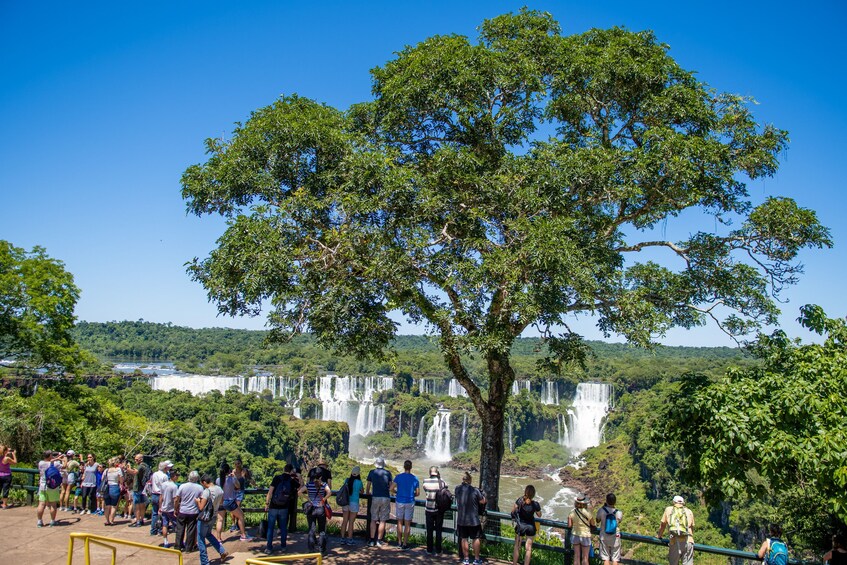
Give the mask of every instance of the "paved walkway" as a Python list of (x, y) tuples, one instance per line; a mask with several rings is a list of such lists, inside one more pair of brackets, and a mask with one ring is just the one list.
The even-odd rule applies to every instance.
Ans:
[[(65, 512), (58, 512), (58, 526), (37, 528), (35, 507), (24, 506), (0, 510), (0, 531), (4, 532), (0, 565), (52, 565), (67, 564), (70, 532), (83, 532), (154, 545), (161, 544), (161, 538), (150, 536), (148, 527), (128, 528), (129, 520), (118, 519), (116, 526), (105, 526), (102, 517), (89, 515), (81, 516)], [(447, 564), (455, 565), (459, 562), (455, 555), (429, 556), (421, 546), (404, 552), (394, 545), (368, 549), (360, 538), (357, 546), (337, 546), (338, 537), (330, 536), (328, 555), (323, 562), (332, 565), (416, 564), (423, 563), (436, 565)], [(241, 542), (237, 534), (225, 534), (224, 545), (231, 556), (224, 562), (228, 565), (245, 565), (247, 558), (263, 556), (264, 541)], [(161, 565), (178, 563), (174, 556), (148, 550), (125, 547), (118, 547), (117, 563), (137, 563), (145, 565)], [(286, 554), (308, 553), (304, 534), (299, 532), (289, 536)], [(110, 564), (110, 551), (103, 548), (91, 546), (92, 565)], [(77, 540), (73, 563), (84, 564), (82, 543)], [(184, 564), (199, 565), (199, 554), (194, 552), (185, 555)], [(221, 562), (216, 551), (210, 548), (211, 563), (216, 565)], [(488, 559), (487, 564), (504, 563)], [(45, 511), (45, 518), (49, 518), (49, 513)]]

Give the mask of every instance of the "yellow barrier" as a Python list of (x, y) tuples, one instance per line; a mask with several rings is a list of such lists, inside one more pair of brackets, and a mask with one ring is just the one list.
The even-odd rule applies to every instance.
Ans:
[(317, 565), (322, 565), (322, 553), (311, 553), (309, 554), (297, 554), (272, 557), (248, 558), (246, 561), (246, 565), (270, 565), (275, 563), (279, 563), (287, 561), (293, 561), (305, 559), (317, 559)]
[(82, 539), (84, 544), (84, 553), (85, 565), (90, 565), (90, 544), (101, 546), (111, 550), (112, 554), (111, 564), (116, 565), (116, 558), (117, 550), (115, 546), (108, 544), (116, 544), (168, 553), (174, 555), (178, 560), (179, 565), (183, 565), (183, 555), (179, 550), (154, 546), (137, 542), (108, 537), (82, 532), (74, 532), (70, 534), (68, 557), (68, 565), (72, 565), (75, 541), (77, 539)]

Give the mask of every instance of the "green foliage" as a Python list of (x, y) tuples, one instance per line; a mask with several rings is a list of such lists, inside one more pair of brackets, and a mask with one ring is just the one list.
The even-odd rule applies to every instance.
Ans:
[(13, 358), (19, 366), (30, 368), (46, 368), (52, 371), (73, 370), (80, 365), (94, 360), (78, 348), (71, 335), (75, 319), (73, 312), (79, 296), (79, 289), (75, 286), (72, 275), (66, 271), (62, 262), (49, 257), (43, 248), (35, 247), (29, 252), (0, 239), (0, 359)]
[(752, 349), (763, 362), (760, 367), (730, 370), (726, 377), (713, 382), (702, 379), (692, 379), (684, 381), (665, 419), (665, 430), (685, 428), (687, 432), (671, 439), (684, 457), (683, 478), (701, 484), (709, 501), (713, 506), (723, 501), (741, 502), (767, 500), (773, 509), (759, 521), (778, 519), (803, 544), (817, 545), (826, 531), (820, 528), (822, 523), (843, 527), (847, 517), (847, 435), (844, 424), (847, 413), (847, 325), (843, 319), (829, 319), (818, 306), (806, 306), (801, 309), (800, 323), (823, 337), (823, 343), (803, 345), (789, 339), (780, 330), (769, 336), (762, 335)]
[(95, 388), (63, 382), (43, 383), (32, 396), (24, 397), (16, 390), (3, 390), (0, 405), (0, 443), (16, 447), (22, 462), (36, 462), (44, 449), (91, 451), (101, 460), (114, 455), (131, 455), (140, 451), (157, 459), (171, 459), (183, 470), (194, 469), (215, 474), (222, 461), (232, 462), (239, 455), (251, 469), (260, 485), (267, 485), (274, 474), (280, 471), (286, 462), (309, 468), (320, 458), (333, 460), (346, 454), (349, 432), (345, 423), (293, 419), (280, 404), (255, 395), (228, 391), (224, 394), (212, 392), (201, 397), (178, 391), (153, 391), (146, 383), (136, 382), (129, 386), (117, 379), (104, 386)]

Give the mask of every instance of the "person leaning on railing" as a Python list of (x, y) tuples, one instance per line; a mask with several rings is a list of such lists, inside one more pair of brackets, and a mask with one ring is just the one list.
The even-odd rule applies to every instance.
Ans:
[(8, 502), (9, 492), (12, 482), (12, 475), (11, 466), (17, 464), (15, 451), (4, 445), (0, 445), (0, 496), (2, 496), (2, 505), (0, 509), (4, 509), (8, 508)]

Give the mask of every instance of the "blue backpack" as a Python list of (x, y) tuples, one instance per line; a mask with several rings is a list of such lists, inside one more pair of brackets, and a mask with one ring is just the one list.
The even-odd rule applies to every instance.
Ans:
[(789, 556), (786, 544), (778, 538), (770, 538), (770, 550), (765, 560), (767, 565), (788, 565)]
[(62, 483), (62, 478), (61, 473), (57, 467), (51, 463), (49, 467), (45, 471), (45, 484), (47, 488), (52, 489), (58, 488)]
[(604, 530), (603, 530), (605, 534), (613, 535), (617, 535), (618, 521), (616, 516), (617, 510), (613, 508), (611, 510), (605, 506), (603, 508), (606, 513), (604, 523)]

